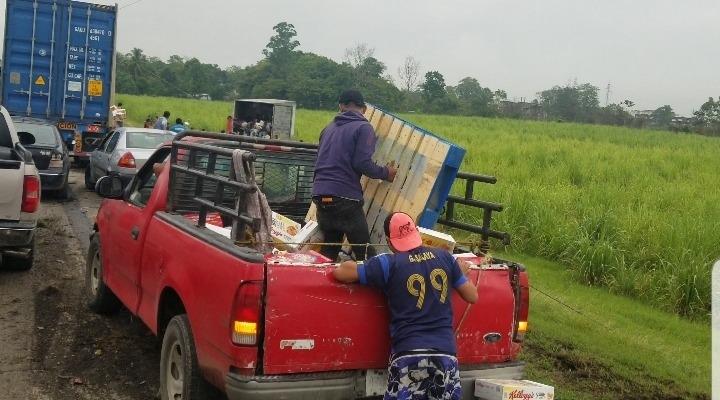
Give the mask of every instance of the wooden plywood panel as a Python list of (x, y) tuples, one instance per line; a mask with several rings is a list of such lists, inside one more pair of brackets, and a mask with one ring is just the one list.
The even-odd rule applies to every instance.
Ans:
[(422, 140), (423, 135), (419, 132), (414, 130), (412, 126), (408, 125), (404, 125), (395, 146), (392, 151), (393, 159), (398, 167), (398, 172), (394, 182), (382, 184), (381, 190), (377, 192), (372, 204), (367, 213), (367, 219), (371, 234), (371, 242), (376, 243), (384, 243), (383, 223), (389, 212), (395, 210), (394, 207), (402, 187), (407, 177), (413, 157), (417, 150)]
[[(377, 144), (374, 159), (378, 165), (385, 165), (394, 160), (392, 153), (394, 149), (399, 149), (398, 142), (403, 125), (402, 121), (393, 118), (392, 124), (387, 133), (383, 138), (382, 143)], [(364, 211), (367, 213), (371, 204), (375, 201), (378, 189), (388, 183), (379, 179), (368, 179), (366, 186), (363, 191), (364, 193)]]
[(450, 147), (447, 143), (438, 140), (436, 145), (432, 149), (428, 148), (427, 153), (425, 153), (426, 164), (421, 181), (414, 196), (407, 196), (406, 201), (403, 205), (404, 211), (416, 219), (423, 211), (427, 203), (433, 188), (449, 151)]

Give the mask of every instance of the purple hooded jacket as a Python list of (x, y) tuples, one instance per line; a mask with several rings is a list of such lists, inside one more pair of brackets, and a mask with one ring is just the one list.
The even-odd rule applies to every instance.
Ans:
[(315, 174), (313, 188), (313, 196), (335, 196), (358, 200), (363, 200), (363, 195), (360, 180), (362, 175), (375, 179), (388, 179), (388, 168), (377, 165), (371, 158), (374, 153), (377, 140), (373, 128), (360, 112), (347, 111), (336, 116), (334, 120), (325, 128), (321, 134), (317, 160), (315, 166)]

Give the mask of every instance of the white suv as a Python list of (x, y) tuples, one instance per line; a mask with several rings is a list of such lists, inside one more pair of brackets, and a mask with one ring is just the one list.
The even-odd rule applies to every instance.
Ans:
[(0, 105), (0, 266), (9, 268), (26, 270), (32, 267), (35, 250), (35, 231), (37, 222), (41, 191), (39, 175), (34, 163), (31, 152), (24, 148), (23, 144), (32, 145), (35, 140), (32, 134), (25, 132), (18, 134), (6, 109)]

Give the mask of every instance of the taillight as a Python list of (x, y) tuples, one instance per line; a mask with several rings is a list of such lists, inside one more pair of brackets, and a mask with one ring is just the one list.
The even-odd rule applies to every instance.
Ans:
[(119, 167), (130, 168), (135, 168), (136, 166), (135, 159), (131, 152), (127, 152), (122, 155), (118, 161), (118, 165)]
[(40, 180), (35, 176), (29, 175), (24, 176), (22, 201), (21, 210), (23, 212), (32, 213), (37, 211), (40, 201), (40, 195), (41, 191), (40, 186)]
[(258, 333), (261, 321), (260, 322), (262, 307), (262, 281), (252, 281), (241, 284), (236, 296), (233, 309), (230, 329), (231, 339), (234, 344), (254, 346), (258, 341)]
[(517, 309), (515, 332), (514, 341), (519, 342), (523, 341), (528, 328), (529, 304), (529, 279), (526, 271), (518, 271), (519, 297), (519, 305)]

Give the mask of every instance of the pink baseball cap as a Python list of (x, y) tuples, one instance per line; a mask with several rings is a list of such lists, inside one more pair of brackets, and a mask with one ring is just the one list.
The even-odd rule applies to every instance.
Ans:
[(401, 212), (396, 212), (389, 215), (385, 220), (384, 227), (385, 233), (391, 245), (398, 251), (409, 251), (422, 245), (422, 240), (420, 235), (413, 220), (408, 214)]

